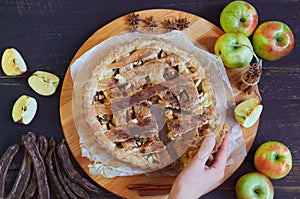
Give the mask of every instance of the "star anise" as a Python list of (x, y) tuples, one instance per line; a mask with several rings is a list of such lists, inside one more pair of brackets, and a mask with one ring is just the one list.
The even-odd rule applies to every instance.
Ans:
[(177, 30), (178, 29), (177, 22), (174, 20), (166, 19), (168, 20), (164, 20), (163, 23), (166, 29), (167, 27), (168, 31)]
[(187, 28), (190, 23), (190, 21), (186, 18), (180, 18), (176, 20), (178, 29), (181, 30), (185, 29), (186, 28)]
[(138, 25), (141, 20), (139, 16), (139, 14), (131, 13), (133, 14), (129, 15), (128, 20), (131, 25), (132, 25), (134, 29), (136, 29)]
[(150, 17), (147, 17), (143, 20), (146, 24), (148, 28), (154, 28), (158, 26), (157, 22), (153, 19), (153, 16), (148, 16)]

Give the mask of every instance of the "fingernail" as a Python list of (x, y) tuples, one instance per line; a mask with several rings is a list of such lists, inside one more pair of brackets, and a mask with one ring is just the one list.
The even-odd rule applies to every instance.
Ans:
[(206, 137), (202, 144), (199, 153), (200, 151), (198, 158), (204, 158), (208, 157), (211, 153), (215, 145), (216, 141), (215, 142), (215, 137), (213, 136), (208, 136), (210, 137)]

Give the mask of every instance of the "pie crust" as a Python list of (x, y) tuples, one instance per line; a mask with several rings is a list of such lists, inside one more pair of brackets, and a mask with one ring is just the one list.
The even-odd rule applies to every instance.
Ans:
[(179, 158), (182, 163), (186, 163), (199, 147), (204, 137), (211, 133), (216, 132), (217, 143), (216, 148), (220, 145), (225, 131), (225, 126), (214, 126), (215, 116), (214, 111), (216, 102), (209, 75), (201, 64), (190, 54), (176, 47), (168, 41), (157, 37), (137, 39), (131, 42), (127, 42), (111, 51), (105, 59), (91, 71), (91, 76), (83, 90), (83, 107), (86, 121), (97, 141), (112, 156), (133, 166), (151, 170), (164, 168)]

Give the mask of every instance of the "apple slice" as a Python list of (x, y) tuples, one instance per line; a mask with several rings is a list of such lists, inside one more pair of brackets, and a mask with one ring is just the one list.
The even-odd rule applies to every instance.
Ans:
[(236, 119), (243, 127), (248, 128), (254, 125), (259, 118), (261, 113), (263, 109), (263, 107), (256, 98), (251, 98), (249, 99), (244, 101), (236, 106), (234, 110), (234, 114)]
[(36, 92), (41, 95), (45, 96), (49, 96), (53, 94), (56, 90), (59, 84), (59, 78), (55, 75), (51, 73), (43, 71), (35, 71), (28, 79), (28, 83), (31, 88)]
[(37, 101), (32, 97), (25, 95), (21, 95), (16, 101), (13, 107), (12, 111), (12, 115), (13, 121), (19, 123), (27, 125), (28, 124), (31, 122), (35, 115), (37, 110)]
[(15, 49), (13, 48), (9, 48), (5, 50), (2, 56), (2, 60), (1, 63), (3, 71), (7, 76), (15, 76), (20, 75), (27, 71), (27, 67), (23, 58), (19, 52)]

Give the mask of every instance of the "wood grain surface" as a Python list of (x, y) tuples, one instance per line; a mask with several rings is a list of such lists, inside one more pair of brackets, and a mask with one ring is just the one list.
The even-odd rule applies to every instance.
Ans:
[[(73, 118), (72, 109), (73, 84), (70, 74), (70, 68), (69, 68), (64, 79), (60, 101), (60, 107), (61, 121), (64, 134), (68, 144), (74, 156), (86, 173), (100, 185), (106, 189), (124, 198), (144, 198), (137, 195), (136, 191), (127, 189), (128, 184), (140, 183), (161, 184), (169, 184), (173, 182), (174, 178), (169, 176), (151, 177), (145, 175), (141, 175), (122, 177), (117, 177), (110, 179), (99, 176), (94, 176), (88, 172), (88, 164), (91, 163), (88, 159), (81, 157), (81, 150), (79, 144), (79, 140)], [(186, 12), (163, 9), (155, 9), (135, 12), (135, 14), (139, 14), (140, 17), (147, 16), (153, 16), (153, 18), (159, 22), (168, 19), (174, 20), (180, 18), (187, 18), (190, 22), (190, 26), (182, 31), (192, 40), (203, 46), (212, 52), (215, 41), (223, 32), (216, 26), (204, 19)], [(121, 33), (128, 32), (130, 25), (127, 20), (129, 15), (127, 14), (115, 20), (96, 31), (81, 47), (73, 58), (72, 62), (94, 46), (100, 43), (110, 37)], [(239, 102), (251, 97), (258, 97), (254, 92), (249, 95), (238, 90), (238, 83), (242, 74), (247, 68), (236, 70), (229, 70), (227, 71), (236, 95), (236, 101)], [(252, 127), (247, 129), (243, 128), (243, 134), (248, 152), (252, 145), (258, 128), (258, 122)], [(242, 162), (241, 161), (226, 168), (225, 175), (222, 181), (217, 184), (213, 189), (223, 182), (235, 172)], [(158, 196), (155, 198), (165, 198), (168, 196), (164, 195), (165, 196)]]

